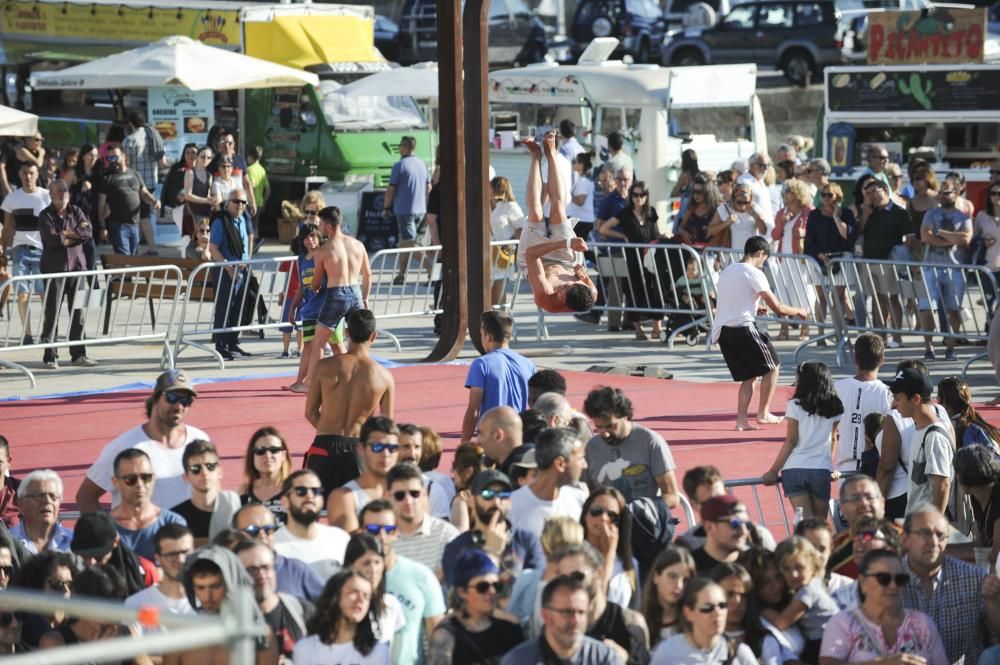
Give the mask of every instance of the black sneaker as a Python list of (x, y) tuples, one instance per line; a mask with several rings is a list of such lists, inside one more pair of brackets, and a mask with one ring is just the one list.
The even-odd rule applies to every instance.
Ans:
[(579, 321), (590, 324), (595, 325), (599, 324), (601, 319), (601, 313), (590, 311), (592, 312), (588, 312), (580, 314), (574, 314), (574, 318)]
[(228, 350), (232, 354), (237, 354), (244, 357), (251, 357), (252, 353), (246, 351), (236, 344), (229, 346)]
[(22, 344), (26, 346), (35, 344), (33, 336), (29, 335), (25, 335), (22, 341)]
[(215, 348), (216, 352), (225, 360), (234, 360), (233, 354), (225, 347), (216, 343)]

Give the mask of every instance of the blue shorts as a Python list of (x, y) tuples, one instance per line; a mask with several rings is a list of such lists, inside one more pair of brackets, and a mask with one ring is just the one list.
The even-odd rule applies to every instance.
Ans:
[(785, 496), (789, 498), (806, 494), (823, 501), (829, 501), (831, 494), (831, 471), (820, 469), (800, 469), (784, 469), (781, 473), (782, 486)]
[(936, 267), (923, 269), (924, 292), (918, 300), (918, 310), (929, 310), (943, 308), (948, 311), (957, 312), (963, 309), (961, 305), (965, 292), (965, 276), (962, 270), (948, 267)]
[[(12, 250), (11, 276), (15, 277), (41, 274), (40, 265), (42, 250), (26, 245), (17, 245)], [(14, 283), (14, 289), (16, 294), (24, 294), (33, 293), (39, 295), (43, 293), (43, 282), (39, 280), (30, 280), (28, 281), (18, 281)]]
[(282, 307), (281, 320), (284, 324), (278, 329), (284, 334), (289, 334), (299, 326), (293, 321), (288, 323), (290, 315), (292, 314), (291, 307), (293, 299), (286, 297)]
[(356, 309), (361, 309), (363, 305), (360, 290), (357, 286), (326, 287), (324, 300), (317, 319), (318, 324), (332, 330), (336, 329), (340, 322)]
[(403, 215), (396, 215), (396, 219), (398, 232), (398, 238), (401, 242), (406, 241), (411, 242), (416, 240), (419, 226), (424, 214), (405, 214)]

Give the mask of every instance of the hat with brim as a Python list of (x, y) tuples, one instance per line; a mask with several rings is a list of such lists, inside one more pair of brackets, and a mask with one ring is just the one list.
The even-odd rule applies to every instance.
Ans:
[(86, 558), (100, 558), (111, 552), (117, 539), (117, 532), (110, 516), (103, 512), (83, 514), (78, 520), (74, 529), (71, 550), (74, 554)]

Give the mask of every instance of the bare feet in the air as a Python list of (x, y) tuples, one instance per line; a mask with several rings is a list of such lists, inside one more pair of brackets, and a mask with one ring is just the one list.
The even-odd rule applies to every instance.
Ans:
[(543, 138), (543, 142), (544, 150), (546, 155), (554, 155), (557, 149), (556, 144), (556, 137), (555, 132), (547, 132)]
[(541, 156), (541, 148), (533, 137), (525, 137), (521, 139), (522, 143), (528, 150), (533, 156), (540, 158)]

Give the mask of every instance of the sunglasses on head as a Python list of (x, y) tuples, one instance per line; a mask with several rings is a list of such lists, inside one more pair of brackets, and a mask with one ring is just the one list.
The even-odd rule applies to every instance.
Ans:
[(253, 450), (254, 454), (258, 456), (262, 456), (269, 453), (273, 455), (277, 455), (284, 452), (284, 448), (279, 446), (272, 446), (268, 447), (254, 447)]
[(377, 442), (377, 443), (368, 444), (371, 451), (377, 454), (387, 451), (391, 454), (397, 452), (400, 446), (396, 444)]
[(504, 584), (498, 581), (493, 582), (482, 581), (468, 587), (474, 590), (479, 594), (484, 595), (492, 591), (499, 594), (504, 590)]
[(724, 611), (728, 609), (728, 603), (724, 601), (718, 603), (702, 605), (697, 608), (697, 611), (702, 614), (710, 614), (717, 609), (720, 611)]
[(297, 487), (293, 487), (288, 493), (293, 493), (299, 497), (305, 497), (309, 494), (316, 496), (323, 496), (323, 487), (313, 487), (299, 486)]
[(174, 405), (179, 404), (188, 408), (193, 402), (195, 398), (191, 395), (180, 394), (176, 392), (167, 392), (164, 397), (168, 404)]
[(152, 473), (138, 473), (136, 474), (131, 474), (124, 476), (118, 476), (118, 479), (128, 486), (134, 486), (141, 480), (144, 485), (148, 485), (152, 483), (154, 477)]
[(888, 587), (890, 583), (895, 583), (896, 586), (901, 588), (906, 586), (910, 580), (909, 575), (905, 573), (893, 574), (886, 572), (877, 572), (875, 573), (864, 574), (862, 576), (874, 578), (879, 585), (883, 587)]
[(207, 472), (214, 472), (220, 464), (217, 462), (214, 463), (209, 463), (193, 464), (188, 467), (189, 472), (194, 475), (200, 475), (204, 467)]
[(484, 489), (479, 494), (479, 496), (488, 501), (498, 498), (502, 500), (508, 500), (512, 493), (510, 490), (498, 490)]
[(392, 497), (398, 502), (402, 502), (406, 498), (407, 494), (412, 498), (416, 499), (420, 498), (421, 494), (421, 490), (400, 490), (393, 492)]
[(371, 524), (364, 527), (369, 534), (376, 536), (381, 532), (383, 532), (388, 535), (392, 535), (396, 532), (397, 528), (395, 525), (385, 525)]
[(250, 525), (242, 529), (242, 531), (253, 538), (257, 538), (262, 533), (269, 535), (275, 532), (279, 527), (276, 525)]
[(607, 514), (610, 521), (615, 522), (620, 518), (620, 514), (621, 513), (598, 506), (591, 506), (588, 511), (589, 515), (592, 517), (599, 518), (606, 514)]

